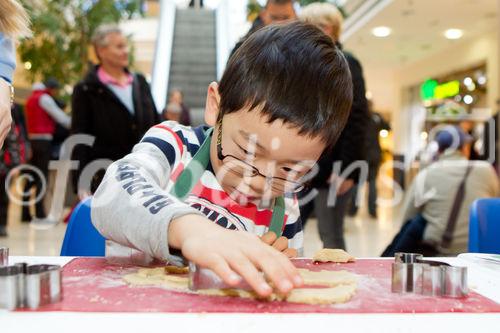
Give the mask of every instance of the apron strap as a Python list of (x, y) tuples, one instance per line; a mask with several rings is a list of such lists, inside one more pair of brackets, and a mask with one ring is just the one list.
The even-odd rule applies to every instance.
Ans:
[(281, 196), (276, 198), (273, 207), (273, 211), (270, 225), (269, 230), (270, 231), (274, 232), (277, 236), (278, 237), (282, 236), (283, 228), (285, 221), (285, 202), (283, 196)]
[(201, 145), (193, 157), (193, 158), (179, 176), (170, 192), (174, 196), (183, 202), (192, 190), (205, 171), (210, 160), (210, 150), (211, 136), (213, 129), (212, 127), (205, 132), (206, 138)]
[[(200, 147), (186, 167), (181, 173), (175, 182), (170, 194), (182, 201), (186, 199), (207, 168), (210, 160), (210, 147), (213, 128), (210, 128), (205, 132), (206, 138), (203, 142)], [(282, 234), (283, 228), (285, 221), (285, 204), (284, 199), (282, 196), (275, 199), (272, 209), (273, 211), (269, 231), (273, 231), (279, 238)]]

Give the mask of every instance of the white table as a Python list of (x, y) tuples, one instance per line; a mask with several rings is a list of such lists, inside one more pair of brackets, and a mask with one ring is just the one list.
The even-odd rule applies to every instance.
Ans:
[[(266, 333), (271, 332), (281, 333), (296, 332), (308, 333), (313, 330), (318, 332), (378, 332), (382, 333), (397, 332), (464, 332), (471, 333), (500, 332), (500, 314), (468, 314), (450, 313), (428, 314), (179, 314), (157, 313), (90, 313), (68, 312), (16, 312), (0, 311), (0, 332), (10, 333), (33, 332), (67, 333), (130, 332), (136, 333), (157, 332), (233, 332), (237, 333), (252, 332)], [(469, 286), (475, 291), (500, 303), (500, 280), (497, 275), (470, 262), (457, 258), (438, 258), (456, 265), (467, 265), (469, 269)], [(10, 257), (10, 263), (26, 262), (30, 264), (47, 263), (64, 265), (74, 258), (68, 257)]]

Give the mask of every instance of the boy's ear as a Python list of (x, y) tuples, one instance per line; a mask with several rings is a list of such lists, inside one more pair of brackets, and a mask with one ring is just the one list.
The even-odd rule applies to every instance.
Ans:
[(210, 126), (215, 126), (218, 118), (220, 101), (220, 97), (218, 89), (218, 85), (216, 82), (212, 82), (208, 87), (206, 104), (205, 113), (205, 122)]

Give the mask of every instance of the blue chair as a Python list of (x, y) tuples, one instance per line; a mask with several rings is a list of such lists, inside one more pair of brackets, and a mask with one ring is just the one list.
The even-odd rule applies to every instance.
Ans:
[(475, 253), (489, 253), (500, 254), (500, 198), (486, 198), (474, 201), (471, 207), (470, 213), (469, 236), (468, 251)]
[(105, 255), (105, 238), (96, 230), (91, 221), (91, 198), (87, 198), (78, 204), (73, 211), (68, 224), (61, 250), (61, 256), (80, 256), (99, 257)]

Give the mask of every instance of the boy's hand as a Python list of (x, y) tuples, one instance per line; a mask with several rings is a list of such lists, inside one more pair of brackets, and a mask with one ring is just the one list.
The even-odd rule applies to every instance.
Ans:
[(215, 224), (204, 217), (195, 214), (191, 215), (185, 215), (171, 221), (168, 232), (168, 245), (181, 250), (185, 258), (203, 267), (211, 269), (228, 285), (234, 286), (240, 282), (240, 275), (262, 297), (269, 296), (273, 291), (260, 272), (263, 272), (266, 277), (276, 288), (280, 292), (284, 294), (289, 292), (295, 287), (299, 287), (304, 283), (297, 270), (285, 255), (263, 242), (256, 236), (247, 232), (228, 230)]
[(298, 256), (297, 250), (292, 248), (288, 248), (288, 240), (286, 237), (282, 236), (278, 238), (276, 234), (274, 232), (270, 231), (266, 233), (261, 237), (262, 241), (267, 244), (270, 245), (287, 256), (289, 258), (294, 258)]

